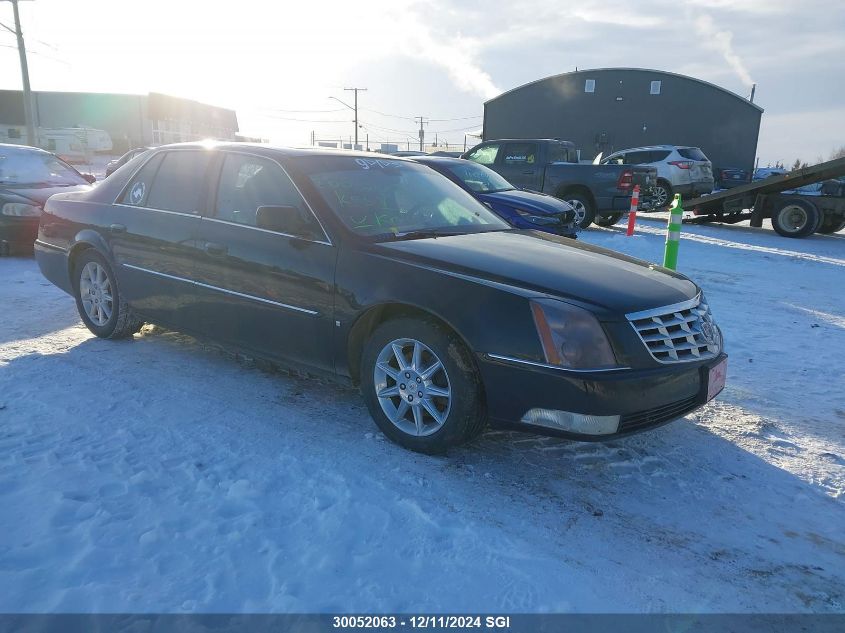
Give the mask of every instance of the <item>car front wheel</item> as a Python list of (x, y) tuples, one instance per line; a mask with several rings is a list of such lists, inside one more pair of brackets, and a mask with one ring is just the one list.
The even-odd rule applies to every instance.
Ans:
[(592, 202), (587, 196), (576, 193), (565, 194), (560, 198), (572, 206), (575, 212), (575, 221), (581, 229), (585, 229), (591, 225), (595, 218), (596, 212)]
[(406, 448), (423, 453), (439, 453), (473, 438), (481, 432), (486, 422), (481, 382), (472, 355), (457, 335), (429, 319), (404, 317), (382, 323), (372, 334), (364, 349), (361, 366), (361, 388), (370, 413), (382, 432), (392, 440)]
[(90, 249), (83, 252), (76, 261), (74, 268), (75, 273), (74, 282), (77, 307), (83, 322), (90, 331), (101, 338), (126, 338), (137, 332), (144, 323), (135, 317), (121, 296), (115, 276), (110, 266), (100, 254)]

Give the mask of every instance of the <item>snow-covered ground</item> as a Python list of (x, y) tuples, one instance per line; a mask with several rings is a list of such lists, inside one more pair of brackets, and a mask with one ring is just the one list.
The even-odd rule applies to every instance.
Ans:
[[(45, 281), (30, 258), (0, 261), (0, 611), (208, 612), (421, 611), (831, 612), (845, 608), (845, 234), (788, 241), (768, 231), (734, 227), (685, 227), (678, 268), (702, 284), (726, 337), (730, 360), (728, 386), (715, 403), (684, 419), (654, 431), (606, 444), (586, 444), (493, 432), (443, 458), (405, 452), (380, 436), (355, 391), (280, 373), (270, 373), (181, 334), (148, 327), (131, 342), (99, 341), (80, 325), (72, 299)], [(586, 230), (581, 239), (659, 262), (662, 254), (662, 222), (645, 219), (635, 237), (626, 239), (621, 228)]]

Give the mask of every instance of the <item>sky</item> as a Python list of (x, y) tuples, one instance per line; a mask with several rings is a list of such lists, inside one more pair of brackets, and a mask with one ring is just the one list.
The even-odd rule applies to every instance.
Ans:
[[(236, 109), (242, 133), (293, 145), (309, 143), (312, 130), (318, 138), (348, 138), (353, 134), (352, 111), (331, 97), (352, 104), (351, 87), (368, 88), (359, 94), (360, 141), (417, 143), (418, 116), (426, 117), (426, 139), (463, 144), (464, 134), (481, 128), (484, 101), (520, 85), (577, 68), (636, 67), (670, 71), (709, 81), (747, 98), (756, 82), (755, 103), (764, 108), (758, 151), (761, 163), (825, 160), (845, 143), (845, 3), (840, 0), (563, 0), (403, 0), (313, 1), (113, 0), (33, 0), (19, 3), (33, 89), (135, 93), (161, 92)], [(0, 27), (0, 88), (20, 88), (20, 75), (14, 35)], [(0, 1), (0, 23), (12, 26), (12, 4)]]

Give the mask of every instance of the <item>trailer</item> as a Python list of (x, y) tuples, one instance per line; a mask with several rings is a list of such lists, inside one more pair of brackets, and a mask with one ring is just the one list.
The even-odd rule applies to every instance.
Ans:
[[(711, 222), (732, 223), (749, 220), (752, 227), (760, 227), (764, 218), (770, 218), (775, 231), (784, 237), (797, 238), (805, 237), (813, 233), (833, 233), (845, 227), (845, 157), (735, 187), (693, 199), (684, 204), (685, 209), (692, 212), (695, 217), (684, 221), (698, 224)], [(824, 182), (818, 195), (803, 194), (797, 191), (799, 187), (820, 182)]]

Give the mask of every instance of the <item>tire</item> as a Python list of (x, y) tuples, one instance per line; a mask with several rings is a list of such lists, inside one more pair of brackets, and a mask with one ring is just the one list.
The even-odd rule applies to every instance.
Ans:
[(822, 234), (830, 234), (835, 233), (845, 228), (845, 218), (828, 216), (825, 217), (816, 232)]
[(668, 207), (672, 202), (674, 195), (673, 187), (668, 181), (660, 179), (662, 180), (658, 180), (653, 190), (652, 199), (653, 199), (654, 209), (658, 209)]
[(73, 270), (74, 294), (81, 319), (88, 329), (98, 337), (108, 339), (117, 339), (130, 337), (141, 329), (143, 322), (135, 317), (121, 295), (115, 275), (104, 257), (92, 249), (87, 249), (75, 260)]
[(593, 203), (587, 195), (579, 193), (565, 193), (558, 197), (570, 204), (576, 212), (576, 222), (581, 229), (585, 229), (593, 223), (596, 215), (596, 211)]
[(796, 238), (806, 237), (814, 232), (819, 228), (822, 218), (817, 208), (809, 202), (792, 198), (784, 201), (778, 209), (773, 212), (771, 219), (774, 230), (783, 237)]
[[(377, 327), (368, 340), (363, 351), (360, 370), (362, 394), (372, 417), (382, 432), (394, 442), (410, 450), (428, 454), (437, 454), (467, 441), (481, 433), (487, 420), (481, 380), (472, 355), (456, 334), (431, 320), (423, 318), (403, 317), (383, 323)], [(405, 369), (400, 369), (399, 360), (400, 355)]]
[(605, 227), (609, 227), (615, 225), (624, 215), (624, 213), (615, 213), (609, 216), (600, 216), (595, 218), (594, 222), (599, 226)]

